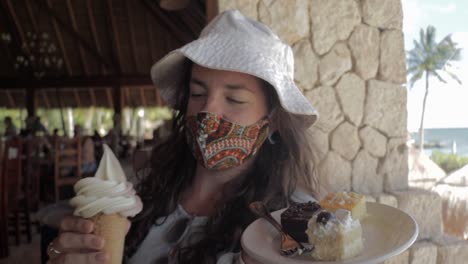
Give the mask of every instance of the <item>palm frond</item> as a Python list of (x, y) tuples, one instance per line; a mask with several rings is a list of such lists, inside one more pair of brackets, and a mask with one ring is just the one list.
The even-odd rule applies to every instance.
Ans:
[(448, 70), (443, 71), (447, 74), (459, 84), (462, 85), (462, 83), (460, 79), (459, 79), (457, 75), (452, 72)]
[(436, 76), (438, 80), (444, 83), (448, 83), (444, 80), (446, 79), (443, 79), (437, 71), (433, 71), (432, 73), (431, 71), (431, 75), (432, 75)]
[(422, 75), (423, 77), (424, 71), (419, 71), (417, 72), (413, 75), (411, 77), (409, 81), (410, 83), (410, 87), (411, 89), (414, 85), (414, 83), (421, 79)]

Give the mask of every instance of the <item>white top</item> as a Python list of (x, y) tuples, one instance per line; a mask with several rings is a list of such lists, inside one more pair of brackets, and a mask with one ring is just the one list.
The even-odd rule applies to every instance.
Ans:
[[(129, 264), (147, 264), (168, 263), (167, 257), (171, 252), (172, 248), (176, 245), (187, 245), (195, 241), (188, 241), (188, 238), (193, 239), (202, 238), (196, 235), (197, 231), (203, 236), (203, 227), (209, 219), (205, 216), (194, 216), (185, 211), (181, 205), (178, 205), (175, 211), (169, 215), (164, 223), (160, 225), (153, 225), (150, 229), (147, 235), (136, 252), (128, 261)], [(167, 232), (177, 221), (184, 218), (192, 219), (188, 223), (187, 227), (179, 239), (172, 243), (168, 243), (165, 238)], [(239, 252), (226, 252), (218, 256), (217, 264), (240, 264), (244, 263), (241, 258)], [(311, 200), (316, 201), (313, 197), (297, 188), (292, 196), (292, 200), (296, 202), (306, 202)], [(161, 224), (165, 217), (161, 217), (156, 222)]]

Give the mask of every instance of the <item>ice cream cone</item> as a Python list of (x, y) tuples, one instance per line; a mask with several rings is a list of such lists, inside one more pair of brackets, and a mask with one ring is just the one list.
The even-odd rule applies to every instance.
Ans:
[(122, 262), (124, 246), (125, 238), (128, 228), (128, 222), (127, 218), (122, 216), (118, 214), (112, 214), (108, 215), (100, 213), (90, 218), (95, 224), (94, 234), (104, 238), (105, 242), (104, 251), (108, 253), (110, 258), (109, 259), (108, 264), (121, 264)]
[(141, 200), (136, 193), (131, 182), (128, 181), (118, 160), (107, 145), (104, 145), (104, 153), (97, 171), (94, 177), (86, 177), (80, 180), (74, 185), (74, 190), (77, 195), (70, 200), (70, 204), (75, 208), (74, 215), (84, 218), (89, 219), (95, 223), (95, 234), (104, 238), (105, 242), (104, 250), (109, 254), (110, 258), (109, 264), (121, 264), (122, 262), (125, 238), (128, 228), (128, 217), (133, 217), (139, 213), (143, 207)]

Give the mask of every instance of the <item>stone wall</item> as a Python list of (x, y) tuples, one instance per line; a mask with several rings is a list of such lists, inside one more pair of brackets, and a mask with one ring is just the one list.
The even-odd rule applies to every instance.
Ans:
[(368, 194), (407, 189), (408, 176), (406, 140), (406, 89), (401, 85), (406, 81), (404, 46), (402, 27), (402, 10), (400, 0), (372, 1), (341, 0), (337, 1), (311, 0), (268, 1), (263, 0), (219, 0), (219, 11), (236, 8), (246, 15), (267, 24), (285, 41), (292, 46), (295, 56), (295, 81), (320, 113), (319, 120), (312, 129), (319, 158), (318, 168), (321, 182), (328, 186), (333, 190), (353, 190)]
[(292, 46), (295, 57), (295, 80), (305, 95), (319, 111), (319, 121), (311, 128), (319, 160), (317, 166), (321, 182), (329, 187), (328, 191), (341, 190), (352, 190), (366, 194), (369, 200), (397, 207), (410, 213), (418, 222), (420, 229), (419, 241), (407, 251), (385, 263), (463, 263), (467, 258), (454, 256), (460, 252), (468, 252), (468, 244), (443, 235), (441, 216), (441, 201), (439, 196), (429, 192), (408, 188), (408, 167), (406, 91), (404, 84), (406, 80), (404, 41), (402, 29), (403, 18), (401, 0), (217, 0), (218, 11), (236, 8), (247, 16), (267, 24), (286, 42)]

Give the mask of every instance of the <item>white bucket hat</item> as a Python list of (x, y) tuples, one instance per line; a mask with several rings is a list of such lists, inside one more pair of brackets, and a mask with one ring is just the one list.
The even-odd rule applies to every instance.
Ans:
[(158, 87), (165, 102), (174, 108), (177, 96), (183, 86), (184, 65), (187, 58), (197, 64), (207, 68), (239, 72), (249, 74), (265, 80), (274, 87), (278, 95), (281, 106), (289, 113), (300, 116), (306, 126), (310, 126), (317, 120), (318, 114), (315, 109), (294, 83), (294, 57), (290, 46), (281, 41), (278, 36), (265, 25), (244, 16), (237, 10), (229, 10), (220, 14), (209, 23), (202, 31), (199, 38), (182, 47), (171, 52), (152, 66), (151, 75), (154, 84)]

